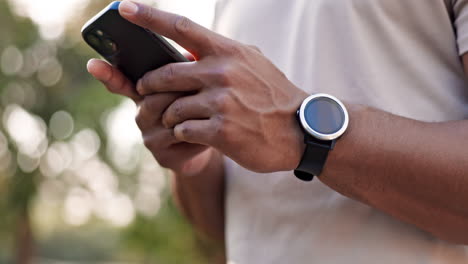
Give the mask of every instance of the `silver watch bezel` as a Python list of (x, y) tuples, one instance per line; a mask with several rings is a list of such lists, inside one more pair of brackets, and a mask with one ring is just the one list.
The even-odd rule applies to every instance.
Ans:
[[(299, 116), (300, 122), (303, 128), (312, 136), (320, 140), (325, 141), (329, 141), (337, 139), (343, 135), (346, 131), (348, 127), (349, 123), (349, 115), (346, 107), (340, 100), (333, 96), (328, 94), (323, 93), (319, 93), (310, 96), (305, 99), (301, 105), (299, 112)], [(317, 131), (311, 128), (308, 124), (305, 118), (305, 109), (309, 102), (310, 102), (319, 98), (327, 98), (335, 102), (341, 107), (344, 114), (344, 122), (340, 130), (332, 134), (324, 134)]]

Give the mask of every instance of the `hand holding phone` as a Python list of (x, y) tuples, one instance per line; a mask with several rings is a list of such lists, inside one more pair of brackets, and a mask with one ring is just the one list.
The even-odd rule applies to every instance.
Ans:
[(190, 61), (179, 53), (162, 37), (129, 22), (120, 16), (118, 8), (121, 2), (113, 2), (85, 25), (82, 31), (83, 37), (87, 43), (114, 66), (111, 66), (103, 61), (94, 59), (88, 63), (88, 69), (92, 75), (103, 82), (110, 92), (128, 97), (134, 100), (140, 107), (136, 120), (145, 140), (145, 144), (152, 153), (161, 166), (172, 169), (179, 174), (188, 175), (195, 174), (209, 164), (215, 154), (212, 148), (197, 144), (192, 144), (178, 141), (174, 136), (172, 130), (165, 128), (162, 124), (162, 116), (165, 109), (184, 94), (176, 92), (164, 93), (156, 93), (144, 96), (140, 96), (136, 91), (135, 87), (138, 80), (146, 73), (169, 63)]
[(116, 1), (111, 3), (83, 26), (82, 32), (83, 40), (108, 61), (117, 68), (131, 81), (135, 84), (143, 75), (150, 71), (170, 63), (179, 62), (187, 62), (188, 60), (181, 54), (161, 36), (134, 24), (121, 17), (118, 10), (120, 2)]

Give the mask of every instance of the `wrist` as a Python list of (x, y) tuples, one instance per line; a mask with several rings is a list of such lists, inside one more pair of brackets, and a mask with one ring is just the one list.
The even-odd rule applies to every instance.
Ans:
[(303, 130), (298, 121), (297, 116), (297, 111), (301, 105), (304, 99), (308, 97), (308, 94), (301, 90), (296, 97), (295, 103), (288, 113), (288, 117), (287, 122), (290, 129), (290, 142), (288, 146), (289, 150), (284, 152), (285, 154), (283, 158), (286, 162), (286, 167), (283, 169), (286, 171), (291, 171), (297, 168), (297, 167), (300, 162), (302, 157), (305, 150), (304, 138), (304, 134)]
[(287, 163), (286, 171), (291, 171), (297, 168), (301, 160), (306, 147), (304, 143), (304, 133), (298, 122), (296, 116), (296, 112), (291, 119), (292, 143), (291, 152), (286, 154), (285, 158), (288, 162)]
[(177, 169), (172, 169), (172, 171), (176, 177), (181, 177), (185, 178), (192, 177), (197, 177), (202, 175), (207, 174), (215, 168), (220, 167), (223, 161), (221, 153), (215, 149), (210, 147), (204, 151), (198, 154), (191, 159), (185, 162)]

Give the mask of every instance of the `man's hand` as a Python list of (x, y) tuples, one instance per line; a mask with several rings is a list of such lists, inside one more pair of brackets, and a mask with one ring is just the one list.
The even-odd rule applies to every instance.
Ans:
[[(150, 96), (161, 93), (188, 92), (193, 95), (173, 98), (174, 102), (163, 112), (160, 130), (166, 129), (167, 134), (173, 129), (176, 140), (214, 147), (247, 169), (259, 172), (267, 172), (291, 170), (298, 165), (304, 149), (303, 136), (295, 118), (295, 112), (307, 94), (295, 86), (257, 49), (226, 38), (196, 24), (186, 18), (127, 1), (123, 1), (120, 6), (121, 15), (132, 22), (176, 41), (195, 56), (196, 62), (170, 64), (145, 75), (137, 84), (137, 91), (142, 96)], [(153, 103), (146, 107), (156, 117), (165, 109)]]
[(154, 94), (143, 97), (138, 95), (132, 83), (120, 72), (115, 68), (103, 61), (97, 60), (91, 60), (88, 64), (88, 70), (94, 77), (103, 82), (110, 92), (126, 96), (132, 99), (138, 106), (138, 113), (136, 117), (136, 121), (142, 133), (145, 145), (152, 153), (161, 166), (171, 169), (179, 174), (186, 175), (195, 175), (207, 166), (213, 153), (213, 149), (197, 144), (193, 144), (182, 142), (174, 137), (172, 129), (167, 129), (161, 124), (162, 114), (168, 106), (182, 95), (179, 93), (164, 93)]

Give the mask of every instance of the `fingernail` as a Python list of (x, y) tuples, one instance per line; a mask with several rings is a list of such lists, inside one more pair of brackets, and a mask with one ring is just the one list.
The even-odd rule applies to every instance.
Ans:
[(92, 60), (89, 60), (87, 63), (86, 67), (88, 72), (90, 72), (90, 69), (92, 65)]
[(97, 59), (92, 59), (88, 61), (87, 65), (87, 69), (90, 74), (96, 79), (102, 82), (107, 79), (106, 78), (105, 75), (109, 75), (108, 69), (104, 67), (98, 63), (100, 61)]
[(134, 3), (130, 1), (122, 1), (120, 5), (120, 9), (121, 13), (128, 15), (133, 15), (137, 13), (138, 11), (138, 6)]
[(91, 73), (92, 69), (95, 65), (95, 59), (92, 59), (88, 61), (87, 66), (86, 66), (89, 73)]

